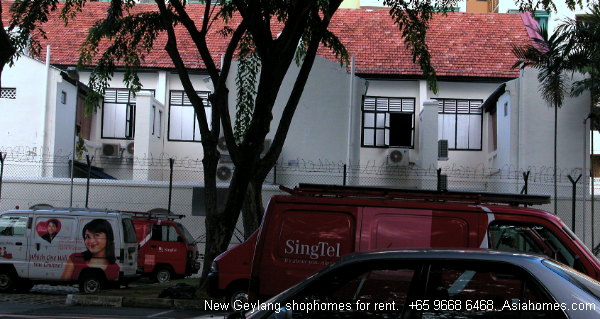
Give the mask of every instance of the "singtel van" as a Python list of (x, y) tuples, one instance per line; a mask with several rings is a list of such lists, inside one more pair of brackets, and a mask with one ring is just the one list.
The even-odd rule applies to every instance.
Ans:
[(549, 196), (516, 195), (476, 193), (395, 190), (380, 188), (346, 187), (302, 184), (293, 190), (282, 188), (291, 194), (274, 196), (269, 203), (260, 228), (245, 242), (215, 258), (209, 278), (210, 293), (215, 297), (226, 296), (230, 301), (247, 298), (248, 287), (251, 295), (260, 299), (277, 294), (345, 255), (355, 252), (383, 249), (440, 248), (485, 248), (543, 254), (570, 266), (596, 279), (600, 279), (600, 263), (557, 216), (541, 210), (524, 207), (528, 205), (549, 203)]
[(134, 226), (130, 215), (115, 211), (68, 208), (46, 208), (42, 209), (11, 210), (0, 213), (0, 292), (19, 291), (28, 291), (35, 283), (70, 284), (78, 283), (80, 291), (87, 293), (95, 292), (106, 286), (116, 286), (137, 278), (137, 244)]

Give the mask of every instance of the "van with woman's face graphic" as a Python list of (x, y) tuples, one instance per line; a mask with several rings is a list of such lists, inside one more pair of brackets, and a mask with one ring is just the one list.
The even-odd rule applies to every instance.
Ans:
[(27, 289), (37, 282), (52, 282), (68, 284), (78, 283), (81, 291), (87, 293), (94, 292), (105, 286), (116, 286), (121, 282), (125, 283), (137, 278), (137, 243), (131, 215), (115, 211), (97, 211), (99, 210), (45, 208), (41, 209), (15, 210), (0, 213), (0, 228), (4, 228), (7, 239), (14, 237), (14, 247), (10, 246), (4, 252), (11, 251), (11, 260), (0, 259), (0, 292), (12, 291), (19, 282), (19, 289)]

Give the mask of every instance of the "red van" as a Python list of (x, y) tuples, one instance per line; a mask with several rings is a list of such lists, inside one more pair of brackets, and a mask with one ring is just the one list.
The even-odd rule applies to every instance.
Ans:
[(152, 278), (158, 282), (165, 282), (177, 277), (184, 277), (196, 273), (200, 269), (199, 252), (192, 236), (184, 226), (175, 220), (185, 217), (182, 215), (165, 214), (153, 213), (139, 213), (134, 213), (133, 221), (136, 233), (136, 237), (140, 247), (138, 257), (138, 272)]
[(234, 299), (245, 299), (248, 286), (251, 296), (261, 299), (277, 294), (345, 255), (355, 252), (394, 248), (488, 248), (546, 255), (600, 280), (600, 264), (590, 251), (558, 217), (550, 213), (526, 206), (550, 203), (549, 196), (405, 190), (396, 190), (381, 188), (349, 187), (302, 184), (293, 189), (282, 188), (290, 194), (274, 196), (269, 203), (261, 227), (247, 241), (215, 258), (209, 278), (210, 293), (215, 297), (227, 296), (232, 303)]

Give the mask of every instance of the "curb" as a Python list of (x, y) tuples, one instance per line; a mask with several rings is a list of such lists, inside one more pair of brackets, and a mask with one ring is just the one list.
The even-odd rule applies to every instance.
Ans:
[(72, 294), (67, 294), (65, 305), (94, 306), (123, 307), (163, 308), (161, 309), (192, 310), (204, 311), (204, 300), (198, 299), (192, 300), (157, 298), (141, 298), (131, 297), (109, 296), (86, 295)]

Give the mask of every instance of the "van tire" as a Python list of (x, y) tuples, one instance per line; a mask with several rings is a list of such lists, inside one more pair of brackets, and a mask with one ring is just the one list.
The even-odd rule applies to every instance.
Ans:
[(0, 269), (0, 292), (3, 293), (10, 292), (14, 290), (17, 281), (17, 277), (15, 273), (10, 269), (3, 268), (5, 269)]
[(81, 276), (79, 280), (79, 291), (86, 294), (90, 294), (95, 293), (103, 289), (104, 285), (104, 278), (94, 273), (88, 273)]
[(172, 272), (170, 267), (162, 265), (163, 266), (157, 266), (154, 272), (153, 279), (158, 283), (164, 283), (169, 281), (173, 279), (173, 272)]

